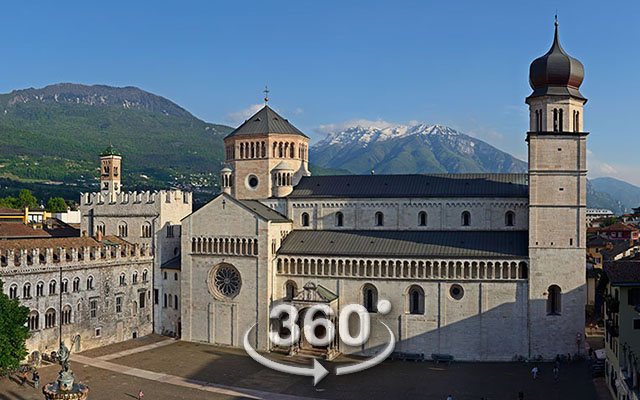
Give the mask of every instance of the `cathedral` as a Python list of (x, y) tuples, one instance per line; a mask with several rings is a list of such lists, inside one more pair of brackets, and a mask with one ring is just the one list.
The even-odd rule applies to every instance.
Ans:
[[(560, 46), (557, 24), (550, 51), (530, 64), (531, 93), (526, 99), (531, 114), (526, 139), (528, 146), (528, 174), (451, 174), (311, 176), (308, 166), (309, 137), (267, 105), (224, 138), (226, 166), (221, 172), (222, 192), (201, 208), (181, 219), (180, 251), (181, 333), (183, 340), (239, 347), (247, 330), (252, 345), (258, 349), (331, 358), (340, 353), (370, 355), (379, 352), (390, 339), (380, 321), (390, 327), (396, 339), (396, 351), (419, 354), (448, 354), (458, 360), (503, 361), (519, 357), (552, 359), (559, 353), (581, 353), (583, 346), (585, 291), (586, 133), (583, 129), (583, 107), (587, 100), (579, 91), (584, 75), (583, 66)], [(269, 331), (286, 331), (281, 320), (270, 318), (270, 308), (283, 302), (296, 308), (301, 318), (312, 305), (323, 304), (331, 308), (335, 325), (342, 308), (355, 303), (365, 306), (371, 317), (371, 338), (361, 347), (349, 347), (337, 339), (325, 346), (313, 346), (303, 337), (287, 349), (270, 342)], [(379, 300), (389, 300), (392, 311), (378, 312)]]

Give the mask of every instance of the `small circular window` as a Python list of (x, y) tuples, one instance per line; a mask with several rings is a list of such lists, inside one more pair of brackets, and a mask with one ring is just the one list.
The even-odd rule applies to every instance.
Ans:
[(238, 270), (230, 264), (221, 264), (213, 269), (210, 276), (210, 288), (213, 294), (219, 297), (229, 299), (236, 297), (239, 293), (241, 285), (241, 279)]
[(247, 179), (247, 183), (250, 189), (256, 189), (259, 183), (258, 177), (254, 175), (250, 175)]
[(460, 300), (464, 295), (464, 290), (461, 285), (455, 284), (453, 285), (452, 285), (450, 289), (450, 296), (456, 300)]

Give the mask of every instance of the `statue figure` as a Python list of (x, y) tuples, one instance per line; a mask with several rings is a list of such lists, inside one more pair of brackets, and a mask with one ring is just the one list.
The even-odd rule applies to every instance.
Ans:
[(70, 369), (69, 360), (70, 354), (70, 350), (65, 346), (64, 341), (61, 341), (60, 347), (58, 351), (57, 350), (58, 357), (58, 361), (62, 368), (61, 372), (68, 372)]

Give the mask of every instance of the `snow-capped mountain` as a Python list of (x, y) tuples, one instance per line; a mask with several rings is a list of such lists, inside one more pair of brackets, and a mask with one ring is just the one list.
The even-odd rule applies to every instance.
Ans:
[(330, 134), (310, 149), (310, 161), (322, 167), (342, 169), (357, 173), (369, 173), (372, 169), (379, 173), (389, 174), (410, 173), (447, 173), (482, 172), (513, 173), (526, 171), (526, 163), (484, 142), (442, 125), (414, 124), (416, 125), (388, 125), (384, 127), (356, 125)]

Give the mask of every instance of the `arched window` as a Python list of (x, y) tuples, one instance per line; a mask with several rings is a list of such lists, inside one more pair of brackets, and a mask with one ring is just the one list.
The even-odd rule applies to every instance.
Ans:
[(338, 212), (336, 213), (335, 222), (335, 226), (337, 227), (341, 227), (343, 226), (343, 222), (344, 216), (342, 212)]
[(554, 122), (553, 126), (553, 130), (554, 132), (558, 132), (559, 128), (558, 111), (558, 109), (554, 109), (553, 112), (553, 122)]
[(122, 221), (118, 224), (118, 236), (121, 237), (127, 237), (128, 233), (127, 225), (126, 222)]
[(580, 120), (579, 111), (576, 111), (576, 118), (574, 126), (575, 126), (575, 131), (578, 132), (580, 131)]
[(30, 331), (38, 330), (39, 328), (39, 315), (38, 311), (34, 310), (32, 310), (29, 315), (28, 323)]
[(421, 226), (426, 226), (427, 224), (427, 213), (423, 211), (420, 211), (418, 215), (418, 225)]
[(150, 222), (144, 222), (142, 225), (142, 237), (146, 238), (150, 238), (151, 236), (151, 226)]
[(377, 313), (378, 291), (374, 285), (366, 283), (362, 288), (362, 303), (366, 310), (371, 313)]
[(28, 299), (31, 298), (31, 284), (28, 282), (24, 284), (23, 289), (23, 297), (24, 299)]
[(52, 295), (56, 294), (56, 282), (55, 280), (51, 280), (49, 284), (49, 295)]
[(143, 270), (142, 276), (142, 280), (143, 282), (147, 282), (148, 280), (148, 270), (144, 269), (146, 270)]
[(37, 283), (36, 290), (36, 296), (38, 296), (39, 297), (44, 295), (44, 282), (41, 281)]
[(464, 211), (461, 215), (461, 225), (464, 226), (470, 226), (470, 216), (471, 218), (470, 212), (466, 211)]
[(89, 290), (93, 290), (94, 288), (94, 281), (92, 276), (90, 276), (87, 278), (86, 285), (86, 289)]
[(9, 291), (9, 297), (10, 299), (14, 299), (17, 298), (18, 288), (17, 284), (14, 284), (10, 286)]
[(559, 109), (559, 116), (558, 131), (561, 132), (563, 131), (563, 109)]
[(80, 278), (76, 277), (75, 277), (73, 281), (73, 287), (72, 285), (73, 291), (74, 292), (79, 292), (80, 288)]
[(278, 145), (278, 156), (279, 158), (283, 158), (283, 144), (281, 141)]
[(126, 276), (124, 272), (120, 274), (119, 281), (119, 285), (122, 286), (126, 285)]
[(68, 293), (68, 281), (66, 278), (62, 280), (61, 285), (61, 293)]
[(307, 227), (310, 225), (309, 220), (309, 214), (305, 212), (306, 213), (302, 213), (301, 218), (301, 224), (303, 227)]
[(138, 272), (136, 271), (134, 271), (132, 275), (132, 283), (135, 284), (138, 282)]
[(560, 287), (556, 285), (553, 285), (548, 288), (547, 293), (547, 315), (559, 315), (561, 311), (561, 291)]
[(378, 226), (384, 226), (384, 216), (382, 212), (379, 211), (375, 213), (375, 225)]
[(72, 310), (70, 305), (65, 305), (62, 312), (62, 325), (66, 325), (71, 324), (71, 316)]
[(96, 234), (95, 232), (96, 236), (99, 231), (102, 235), (105, 235), (105, 224), (102, 222), (98, 222), (96, 226)]
[(424, 304), (425, 300), (424, 291), (419, 285), (413, 285), (408, 288), (407, 294), (407, 305), (408, 307), (407, 312), (410, 314), (424, 314)]
[(297, 286), (295, 282), (291, 281), (287, 281), (285, 284), (285, 297), (288, 301), (289, 300), (293, 299), (297, 293)]
[(52, 308), (51, 308), (46, 311), (45, 316), (45, 329), (55, 327), (56, 325), (56, 311)]
[(508, 211), (505, 215), (505, 225), (510, 227), (515, 225), (515, 213), (512, 211)]

